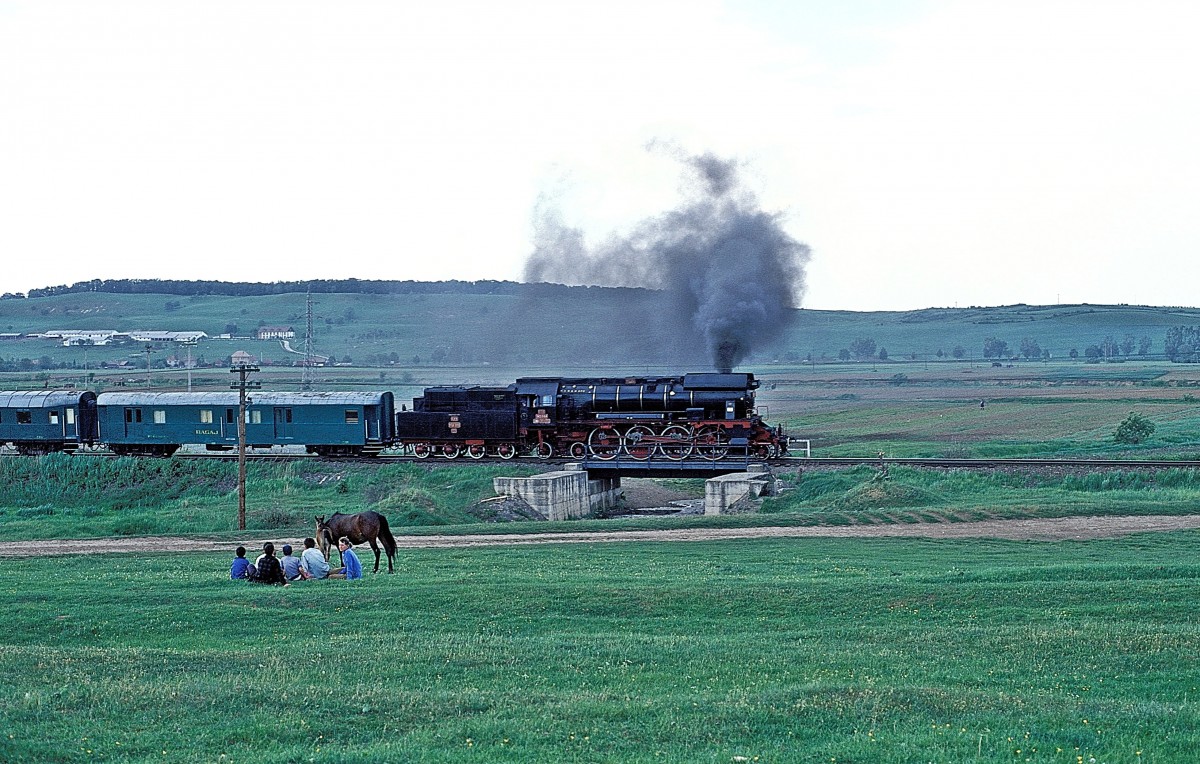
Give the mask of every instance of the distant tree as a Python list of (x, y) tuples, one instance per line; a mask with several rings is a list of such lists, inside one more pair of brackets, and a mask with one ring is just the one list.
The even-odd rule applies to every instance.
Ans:
[(936, 356), (940, 359), (945, 357), (945, 353), (943, 350), (939, 348), (936, 352)]
[(1087, 359), (1098, 360), (1103, 357), (1103, 349), (1098, 345), (1093, 344), (1086, 347), (1084, 352)]
[(352, 357), (347, 354), (348, 355), (344, 355), (341, 362), (347, 364), (353, 363), (352, 362)]
[(983, 353), (984, 358), (1001, 358), (1006, 356), (1008, 352), (1008, 342), (992, 337), (990, 337), (984, 340)]
[(906, 384), (909, 380), (908, 375), (901, 373), (893, 375), (890, 379), (891, 384), (896, 386), (900, 386)]
[(880, 360), (888, 360), (888, 353), (886, 349), (881, 347), (879, 350), (878, 356)]
[(1115, 340), (1113, 336), (1109, 335), (1104, 338), (1101, 346), (1103, 357), (1107, 359), (1114, 358), (1119, 352), (1119, 343)]
[(850, 360), (851, 354), (849, 350), (845, 348), (839, 350), (838, 355), (839, 359), (843, 361)]
[(1122, 354), (1128, 357), (1128, 356), (1132, 355), (1136, 345), (1136, 340), (1132, 334), (1126, 334), (1121, 342), (1120, 347)]
[(1148, 337), (1143, 337), (1139, 340), (1137, 353), (1144, 356), (1148, 354), (1152, 345), (1152, 340)]
[(1200, 329), (1195, 326), (1179, 326), (1169, 328), (1164, 339), (1164, 355), (1173, 362), (1188, 363), (1197, 361), (1197, 353), (1200, 348)]
[(1079, 351), (1075, 348), (1071, 348), (1068, 354), (1070, 358), (1075, 359), (1079, 358)]
[(239, 328), (237, 323), (230, 322), (225, 325), (224, 332), (225, 333), (232, 336), (237, 334)]
[(874, 356), (876, 351), (876, 342), (871, 338), (860, 338), (851, 342), (849, 350), (855, 358), (862, 359), (868, 358)]
[(1022, 338), (1020, 346), (1020, 351), (1021, 355), (1028, 359), (1036, 358), (1041, 356), (1041, 349), (1037, 341), (1031, 338)]
[(965, 356), (965, 349), (961, 345), (956, 345), (952, 351), (953, 358), (960, 359)]
[(1127, 418), (1120, 423), (1114, 434), (1114, 440), (1119, 443), (1138, 444), (1143, 442), (1152, 436), (1156, 428), (1153, 422), (1132, 411)]
[(411, 363), (415, 366), (420, 365), (421, 361), (421, 357), (418, 355), (414, 355), (411, 360)]

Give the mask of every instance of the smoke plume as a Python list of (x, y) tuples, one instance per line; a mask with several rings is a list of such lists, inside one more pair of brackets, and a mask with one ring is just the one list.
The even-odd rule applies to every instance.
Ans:
[(678, 208), (640, 223), (626, 236), (613, 235), (599, 246), (588, 247), (582, 231), (566, 226), (556, 207), (544, 200), (535, 211), (535, 249), (525, 264), (525, 282), (551, 282), (572, 285), (641, 287), (664, 291), (664, 304), (655, 317), (658, 341), (674, 351), (687, 344), (703, 343), (716, 369), (729, 372), (755, 348), (780, 337), (805, 291), (804, 268), (810, 256), (809, 248), (783, 231), (779, 214), (761, 211), (755, 196), (740, 184), (737, 161), (704, 154), (682, 158), (692, 182), (690, 194)]

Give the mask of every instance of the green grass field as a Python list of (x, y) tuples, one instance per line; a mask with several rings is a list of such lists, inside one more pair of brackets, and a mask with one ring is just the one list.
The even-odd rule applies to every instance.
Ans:
[(39, 558), (6, 561), (0, 582), (6, 626), (0, 639), (0, 760), (7, 762), (163, 761), (192, 762), (917, 762), (1193, 762), (1200, 745), (1197, 589), (1200, 567), (1196, 533), (1080, 543), (805, 540), (663, 544), (612, 544), (404, 551), (399, 574), (267, 589), (227, 580), (228, 558), (209, 554)]
[[(779, 473), (789, 490), (751, 515), (482, 524), (464, 508), (491, 493), (491, 478), (536, 466), (250, 464), (249, 532), (235, 531), (236, 468), (231, 462), (0, 457), (0, 528), (8, 540), (28, 541), (28, 559), (5, 558), (0, 579), (0, 761), (627, 762), (1193, 762), (1200, 747), (1195, 701), (1200, 681), (1195, 599), (1200, 562), (1195, 533), (1069, 543), (877, 540), (789, 540), (672, 544), (611, 544), (403, 551), (399, 575), (265, 590), (227, 581), (228, 557), (208, 553), (39, 558), (37, 538), (200, 535), (236, 542), (271, 536), (283, 541), (311, 535), (312, 515), (372, 508), (387, 514), (397, 532), (447, 534), (606, 529), (954, 522), (1002, 518), (1196, 513), (1200, 490), (1197, 470), (973, 473), (893, 468), (883, 481), (873, 467), (826, 472), (787, 468)], [(897, 357), (910, 347), (922, 360), (811, 365), (758, 363), (760, 405), (823, 456), (1035, 456), (1200, 459), (1200, 368), (1154, 361), (1109, 364), (933, 362), (931, 352), (949, 342), (1032, 335), (1056, 352), (1107, 333), (1154, 333), (1196, 317), (1135, 309), (1064, 308), (897, 315), (806, 313), (786, 342), (802, 353), (873, 335)], [(392, 369), (320, 369), (321, 389), (384, 388), (403, 398), (435, 383), (503, 383), (530, 374), (680, 372), (681, 368), (607, 367), (608, 355), (580, 345), (579, 367), (550, 361), (489, 363), (481, 333), (495, 332), (504, 302), (434, 296), (397, 304), (363, 296), (325, 297), (326, 339), (354, 355), (382, 348), (424, 360)], [(92, 295), (0, 303), (0, 323), (22, 331), (76, 326), (221, 330), (223, 324), (295, 323), (303, 299), (190, 298), (162, 325), (162, 296), (116, 297), (97, 318)], [(519, 353), (530, 359), (548, 333), (580, 331), (582, 302), (522, 333)], [(1147, 416), (1158, 429), (1144, 445), (1117, 445), (1111, 433), (1131, 410)], [(6, 374), (2, 388), (80, 383), (78, 371)], [(264, 366), (266, 388), (295, 389), (298, 370)], [(197, 386), (227, 390), (227, 369), (196, 372)], [(183, 372), (154, 370), (154, 389), (179, 389)], [(0, 348), (6, 356), (29, 354), (36, 340), (19, 340)], [(438, 347), (458, 353), (462, 363), (428, 364)], [(123, 370), (97, 378), (112, 385), (131, 375)]]

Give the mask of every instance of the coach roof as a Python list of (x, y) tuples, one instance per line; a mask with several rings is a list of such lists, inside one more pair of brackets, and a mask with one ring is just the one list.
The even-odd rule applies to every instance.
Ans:
[(0, 408), (49, 408), (59, 406), (78, 405), (82, 397), (89, 394), (76, 391), (0, 391)]
[[(106, 392), (98, 395), (98, 406), (204, 406), (238, 406), (238, 392), (144, 392)], [(250, 391), (248, 395), (248, 405), (275, 406), (339, 405), (345, 406), (378, 405), (392, 393), (384, 392), (270, 392)]]

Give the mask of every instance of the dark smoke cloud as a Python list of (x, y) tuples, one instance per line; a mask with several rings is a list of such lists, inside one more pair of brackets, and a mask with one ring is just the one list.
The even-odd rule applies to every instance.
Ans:
[(536, 213), (535, 249), (525, 265), (524, 281), (581, 285), (642, 287), (665, 291), (663, 309), (655, 317), (659, 341), (673, 350), (691, 343), (703, 343), (713, 364), (720, 370), (731, 370), (754, 349), (781, 336), (805, 291), (804, 270), (811, 251), (783, 230), (779, 214), (760, 211), (756, 197), (740, 185), (737, 161), (705, 154), (683, 158), (693, 186), (681, 207), (639, 223), (627, 237), (612, 237), (596, 247), (589, 247), (581, 231), (565, 225), (556, 207), (548, 200), (539, 203)]

